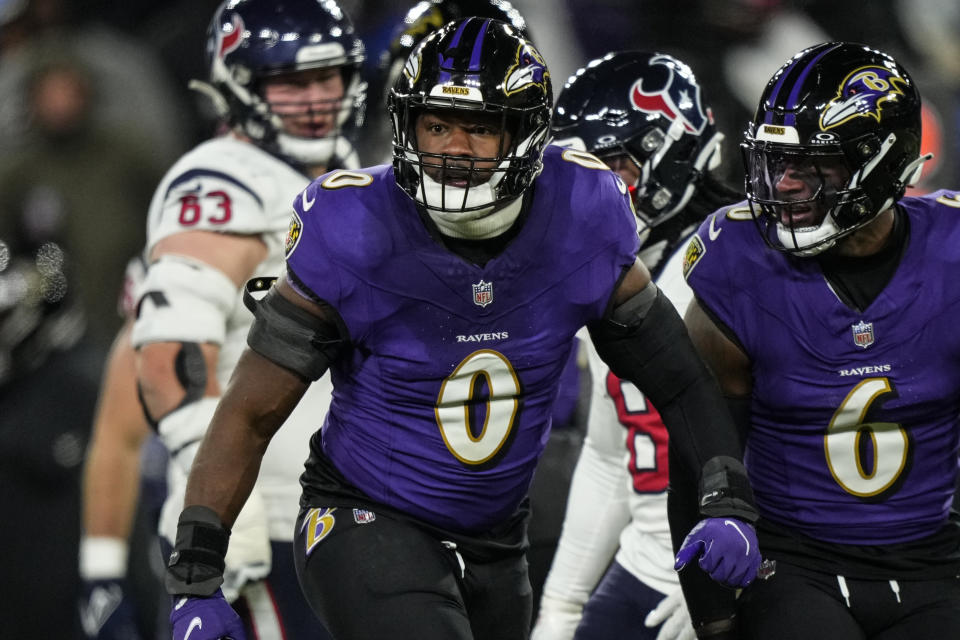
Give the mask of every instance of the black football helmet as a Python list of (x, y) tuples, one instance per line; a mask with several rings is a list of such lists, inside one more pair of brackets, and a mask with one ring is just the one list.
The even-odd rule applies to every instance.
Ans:
[[(218, 8), (208, 29), (207, 56), (211, 84), (194, 82), (190, 85), (212, 96), (221, 115), (260, 146), (280, 157), (302, 164), (325, 164), (335, 157), (343, 159), (354, 151), (342, 136), (344, 131), (362, 124), (365, 105), (366, 83), (362, 80), (360, 71), (365, 55), (363, 43), (355, 34), (352, 22), (335, 0), (226, 0)], [(320, 138), (296, 136), (286, 132), (282, 119), (265, 100), (261, 90), (264, 78), (280, 74), (328, 67), (339, 67), (343, 76), (344, 94), (342, 100), (312, 102), (309, 106), (312, 113), (336, 113), (336, 126), (331, 134)]]
[[(518, 198), (542, 169), (542, 156), (549, 130), (552, 102), (552, 88), (548, 69), (540, 53), (510, 25), (493, 19), (471, 17), (450, 23), (426, 37), (411, 54), (388, 96), (388, 109), (392, 119), (395, 175), (400, 187), (426, 209), (455, 213), (487, 210)], [(469, 168), (462, 167), (463, 160), (442, 154), (422, 152), (418, 149), (415, 131), (418, 115), (429, 109), (450, 109), (498, 117), (502, 130), (510, 133), (510, 146), (502, 146), (497, 157), (470, 159)], [(468, 187), (457, 187), (447, 183), (444, 174), (459, 162), (458, 173), (469, 172)], [(425, 168), (440, 172), (440, 180), (435, 180), (424, 172)], [(478, 162), (493, 164), (493, 170), (482, 170), (475, 167)]]
[(755, 221), (766, 242), (776, 249), (802, 256), (816, 255), (834, 245), (837, 240), (864, 226), (902, 197), (906, 188), (918, 178), (924, 161), (932, 156), (920, 156), (921, 126), (921, 98), (907, 71), (892, 56), (860, 43), (829, 42), (803, 50), (781, 67), (768, 83), (742, 145), (746, 174), (745, 188)]
[(386, 73), (386, 84), (388, 88), (392, 86), (413, 49), (425, 36), (450, 22), (471, 16), (497, 19), (512, 26), (517, 33), (526, 39), (532, 41), (525, 21), (517, 9), (506, 0), (422, 0), (410, 8), (392, 35), (388, 49), (381, 54), (380, 65)]
[(576, 147), (603, 158), (626, 154), (641, 172), (636, 185), (629, 185), (638, 215), (650, 226), (656, 226), (671, 218), (686, 206), (706, 170), (716, 168), (720, 163), (720, 144), (724, 136), (717, 131), (711, 109), (704, 102), (694, 74), (686, 64), (669, 55), (636, 51), (613, 52), (590, 62), (570, 77), (558, 98), (551, 127), (555, 145)]

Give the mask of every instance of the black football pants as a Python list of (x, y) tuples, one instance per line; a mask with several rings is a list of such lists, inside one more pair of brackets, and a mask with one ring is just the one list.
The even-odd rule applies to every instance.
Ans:
[(767, 580), (756, 580), (740, 597), (739, 618), (740, 637), (745, 640), (916, 640), (960, 638), (960, 577), (913, 581), (859, 580), (810, 570), (778, 560), (775, 574)]
[(305, 597), (336, 640), (525, 640), (529, 635), (532, 600), (525, 557), (514, 554), (492, 562), (478, 563), (465, 559), (454, 547), (410, 522), (347, 508), (326, 510), (321, 518), (301, 517), (293, 547), (297, 571)]

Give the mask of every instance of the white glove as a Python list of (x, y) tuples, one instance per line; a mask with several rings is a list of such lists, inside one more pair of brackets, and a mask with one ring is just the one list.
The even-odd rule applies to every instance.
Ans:
[(536, 624), (531, 633), (529, 640), (572, 640), (582, 617), (582, 606), (545, 595), (541, 599), (539, 612)]
[(272, 556), (264, 497), (254, 488), (239, 514), (232, 528), (225, 563), (224, 582), (222, 586), (223, 595), (229, 603), (235, 601), (246, 583), (265, 578), (271, 571)]
[(662, 624), (657, 636), (656, 640), (695, 640), (696, 637), (681, 589), (677, 587), (674, 591), (665, 597), (646, 617), (644, 623), (647, 628), (654, 628)]

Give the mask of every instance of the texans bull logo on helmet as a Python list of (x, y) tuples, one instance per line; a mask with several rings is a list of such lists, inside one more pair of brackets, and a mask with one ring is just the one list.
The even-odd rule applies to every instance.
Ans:
[(228, 32), (220, 31), (218, 35), (219, 43), (217, 48), (218, 56), (221, 60), (227, 54), (236, 49), (240, 44), (245, 27), (242, 19), (239, 15), (233, 14), (231, 23), (232, 29)]
[(901, 86), (906, 84), (906, 80), (898, 75), (895, 70), (877, 65), (872, 65), (856, 69), (845, 78), (838, 89), (837, 96), (828, 103), (821, 116), (820, 126), (824, 130), (836, 127), (856, 117), (874, 117), (879, 123), (883, 103), (896, 100), (904, 95)]
[(708, 108), (705, 113), (701, 108), (700, 87), (689, 78), (679, 81), (673, 67), (676, 61), (658, 55), (650, 60), (650, 65), (659, 64), (668, 69), (668, 79), (663, 87), (651, 91), (643, 86), (643, 78), (639, 78), (630, 89), (630, 103), (637, 109), (646, 113), (663, 114), (672, 121), (680, 119), (687, 131), (698, 135), (702, 133), (708, 122), (712, 122), (712, 115)]

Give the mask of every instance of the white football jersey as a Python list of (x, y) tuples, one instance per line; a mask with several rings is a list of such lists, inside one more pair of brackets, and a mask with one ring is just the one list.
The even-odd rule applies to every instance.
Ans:
[[(197, 230), (260, 236), (268, 250), (267, 257), (256, 269), (253, 276), (278, 276), (283, 269), (285, 236), (291, 220), (293, 199), (308, 185), (309, 179), (284, 162), (253, 145), (231, 136), (223, 136), (204, 142), (178, 160), (164, 177), (154, 195), (149, 209), (146, 257), (160, 239), (179, 233)], [(300, 494), (299, 476), (309, 452), (308, 439), (321, 426), (327, 411), (332, 391), (329, 375), (325, 375), (311, 386), (288, 420), (273, 438), (264, 456), (256, 486), (264, 500), (270, 539), (292, 541)], [(233, 309), (227, 318), (226, 334), (219, 354), (217, 377), (222, 390), (225, 386), (246, 344), (246, 336), (254, 318), (238, 295)], [(161, 533), (171, 541), (174, 537), (177, 519), (182, 508), (182, 490), (186, 482), (176, 465), (170, 465), (171, 496), (164, 506), (161, 518)]]

